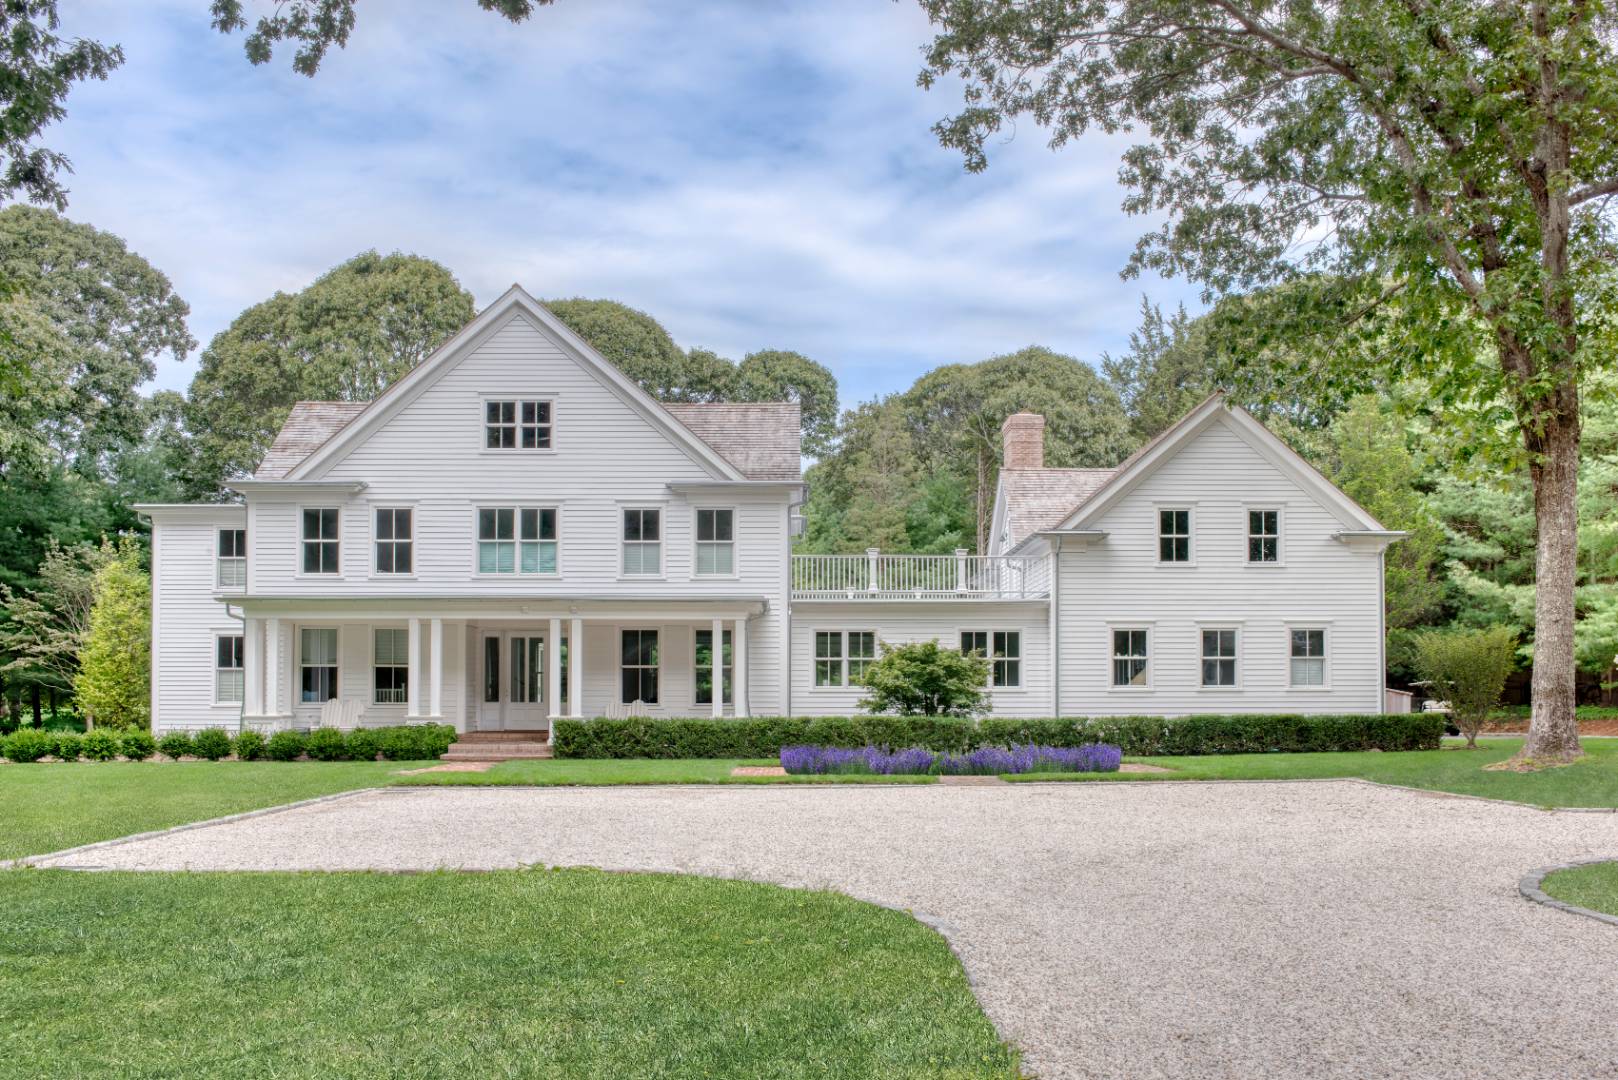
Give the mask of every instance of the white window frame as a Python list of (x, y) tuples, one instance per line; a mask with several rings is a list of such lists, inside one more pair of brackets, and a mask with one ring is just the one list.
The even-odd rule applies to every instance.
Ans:
[[(215, 632), (213, 636), (213, 661), (214, 681), (213, 704), (218, 705), (238, 706), (245, 703), (245, 635), (241, 630)], [(219, 666), (220, 644), (224, 639), (235, 639), (236, 643), (235, 648), (238, 665), (230, 668)], [(226, 672), (235, 672), (238, 677), (238, 683), (235, 697), (223, 697), (220, 693), (220, 676)]]
[[(299, 505), (297, 517), (299, 540), (296, 577), (322, 579), (340, 579), (342, 575), (342, 510), (341, 506), (321, 505)], [(327, 543), (334, 545), (336, 569), (332, 571), (309, 571), (305, 569), (305, 556), (308, 545)], [(323, 533), (319, 538), (311, 540), (305, 536), (305, 514), (312, 512), (324, 513), (328, 511), (334, 513), (336, 530), (333, 536), (327, 538)]]
[[(229, 589), (245, 589), (247, 582), (246, 552), (247, 532), (246, 527), (219, 527), (215, 531), (216, 587), (222, 590)], [(240, 535), (239, 553), (230, 557), (220, 554), (226, 534)], [(233, 570), (233, 576), (239, 576), (240, 581), (226, 581), (227, 564)]]
[[(1210, 692), (1228, 692), (1242, 689), (1244, 672), (1243, 649), (1245, 634), (1242, 626), (1229, 621), (1198, 623), (1196, 627), (1198, 690)], [(1209, 684), (1204, 679), (1203, 664), (1210, 659), (1233, 661), (1233, 681), (1228, 684), (1221, 683)], [(1234, 635), (1233, 655), (1227, 657), (1222, 655), (1209, 657), (1205, 650), (1204, 633), (1230, 633)]]
[[(734, 578), (738, 576), (736, 557), (736, 531), (738, 512), (735, 506), (698, 506), (693, 508), (692, 523), (693, 548), (692, 559), (692, 576), (710, 578)], [(730, 540), (701, 540), (701, 518), (704, 513), (728, 513), (730, 517)], [(704, 548), (723, 549), (728, 553), (730, 565), (728, 570), (705, 571), (701, 569)]]
[[(854, 682), (854, 664), (861, 665), (858, 673), (863, 674), (865, 667), (880, 658), (880, 639), (875, 629), (816, 629), (811, 632), (811, 648), (813, 652), (811, 674), (816, 690), (859, 688), (860, 684)], [(818, 653), (819, 638), (822, 634), (835, 636), (839, 655), (822, 657)], [(869, 636), (871, 652), (867, 655), (851, 656), (851, 638), (854, 634)], [(822, 683), (818, 680), (821, 663), (834, 663), (840, 683)]]
[[(1106, 685), (1109, 692), (1124, 693), (1144, 693), (1153, 689), (1155, 677), (1155, 647), (1156, 627), (1153, 621), (1108, 622), (1106, 632)], [(1114, 635), (1118, 632), (1138, 632), (1146, 634), (1145, 671), (1145, 681), (1141, 684), (1120, 684), (1115, 681), (1115, 661), (1122, 659), (1133, 659), (1138, 657), (1121, 655), (1117, 651)]]
[[(662, 672), (665, 656), (665, 640), (660, 626), (646, 626), (625, 625), (617, 627), (617, 665), (619, 676), (617, 682), (616, 695), (621, 705), (629, 705), (639, 699), (649, 706), (660, 707), (666, 686), (666, 680)], [(625, 664), (623, 656), (623, 635), (630, 633), (650, 633), (655, 636), (656, 662), (652, 664)], [(658, 700), (645, 701), (642, 697), (623, 702), (623, 675), (629, 669), (639, 672), (654, 671)]]
[[(496, 395), (481, 396), (479, 403), (479, 451), (485, 454), (500, 455), (512, 453), (529, 454), (554, 453), (556, 448), (557, 409), (555, 397), (540, 395)], [(545, 428), (549, 445), (528, 447), (521, 445), (524, 427)], [(512, 429), (514, 442), (512, 446), (489, 446), (488, 433), (491, 427), (508, 427)], [(549, 421), (542, 425), (536, 421), (525, 424), (523, 420), (523, 406), (542, 404), (548, 408)], [(513, 405), (513, 421), (508, 425), (503, 423), (491, 424), (488, 413), (489, 405)]]
[[(1024, 658), (1021, 648), (1021, 629), (999, 629), (963, 628), (958, 630), (957, 644), (965, 645), (963, 639), (967, 634), (982, 635), (987, 639), (984, 658), (990, 665), (988, 688), (992, 690), (1022, 689), (1023, 684), (1021, 676)], [(996, 635), (1011, 635), (1017, 638), (1017, 651), (1015, 655), (1007, 655), (997, 648)], [(1014, 681), (1001, 681), (1002, 671), (1011, 669), (1002, 665), (1014, 665), (1017, 677)]]
[[(732, 630), (726, 626), (721, 632), (721, 647), (723, 651), (721, 656), (723, 705), (734, 705), (734, 643)], [(712, 694), (707, 702), (700, 699), (698, 683), (705, 673), (711, 679), (711, 663), (705, 664), (698, 661), (698, 636), (704, 634), (712, 635), (711, 627), (693, 627), (693, 667), (692, 702), (694, 706), (712, 706)]]
[[(620, 504), (617, 527), (619, 539), (618, 575), (620, 579), (641, 580), (658, 579), (664, 577), (668, 521), (667, 508), (662, 504)], [(655, 512), (658, 516), (658, 539), (654, 541), (641, 540), (631, 541), (626, 538), (627, 515), (632, 512), (636, 513)], [(626, 564), (630, 543), (636, 544), (643, 548), (656, 547), (657, 565), (654, 571), (629, 571)], [(641, 518), (641, 527), (644, 534), (644, 518)]]
[[(372, 552), (371, 571), (373, 575), (385, 578), (412, 578), (416, 576), (415, 543), (415, 527), (417, 523), (416, 507), (411, 504), (389, 504), (385, 505), (375, 505), (370, 508), (371, 548)], [(390, 539), (379, 539), (377, 515), (385, 512), (393, 516), (402, 511), (409, 514), (410, 530), (408, 536), (401, 540), (396, 535)], [(397, 562), (398, 548), (402, 545), (407, 548), (411, 569), (407, 571), (385, 571), (380, 568), (380, 547), (385, 543), (394, 546), (395, 566)], [(397, 521), (396, 515), (393, 519), (395, 526)]]
[[(342, 635), (340, 626), (326, 624), (301, 624), (296, 627), (297, 659), (297, 670), (298, 678), (295, 690), (297, 706), (307, 708), (321, 708), (326, 700), (336, 700), (342, 697)], [(305, 631), (331, 631), (334, 636), (334, 659), (332, 664), (307, 664), (304, 652), (303, 640)], [(333, 668), (333, 697), (317, 701), (306, 701), (303, 697), (304, 675), (305, 668)]]
[[(1272, 503), (1252, 503), (1243, 505), (1242, 515), (1243, 533), (1243, 558), (1245, 565), (1256, 568), (1270, 568), (1285, 566), (1285, 548), (1286, 528), (1284, 506)], [(1251, 555), (1252, 540), (1263, 535), (1251, 532), (1251, 513), (1273, 512), (1276, 516), (1276, 532), (1275, 536), (1276, 558), (1272, 560), (1252, 560)]]
[[(1301, 620), (1285, 624), (1284, 656), (1287, 668), (1286, 688), (1289, 692), (1314, 693), (1331, 691), (1332, 685), (1332, 628), (1329, 622), (1316, 620)], [(1292, 639), (1294, 632), (1318, 631), (1322, 637), (1322, 653), (1319, 658), (1321, 662), (1322, 682), (1318, 684), (1300, 684), (1293, 681), (1293, 659), (1315, 659), (1311, 657), (1294, 657), (1292, 651)]]
[[(1196, 566), (1196, 509), (1194, 505), (1185, 503), (1160, 503), (1153, 506), (1154, 560), (1157, 566), (1175, 568)], [(1164, 560), (1162, 546), (1165, 537), (1176, 538), (1182, 534), (1165, 534), (1162, 530), (1162, 514), (1167, 512), (1183, 512), (1186, 516), (1186, 531), (1185, 535), (1187, 555), (1186, 560)]]
[[(561, 575), (561, 550), (562, 514), (561, 507), (555, 504), (477, 505), (473, 511), (472, 574), (477, 577), (494, 578), (521, 577), (555, 578)], [(485, 511), (498, 513), (504, 510), (512, 515), (512, 539), (482, 539), (481, 534), (482, 515)], [(524, 571), (523, 566), (524, 544), (540, 545), (551, 544), (555, 547), (554, 570)], [(481, 550), (484, 543), (495, 544), (511, 544), (513, 568), (509, 571), (483, 569)], [(523, 517), (526, 512), (536, 513), (536, 532), (544, 511), (552, 513), (555, 537), (549, 540), (540, 539), (524, 540), (523, 535)]]
[[(372, 692), (371, 704), (386, 707), (407, 705), (409, 693), (409, 636), (407, 628), (390, 626), (372, 626), (371, 631), (371, 658)], [(384, 632), (393, 635), (402, 635), (404, 640), (402, 662), (396, 661), (385, 665), (381, 663), (378, 647), (378, 636)], [(382, 691), (377, 679), (377, 673), (383, 667), (404, 672), (405, 681), (402, 688), (391, 691), (400, 695), (397, 699), (381, 700)], [(300, 698), (301, 694), (301, 674), (300, 670)]]

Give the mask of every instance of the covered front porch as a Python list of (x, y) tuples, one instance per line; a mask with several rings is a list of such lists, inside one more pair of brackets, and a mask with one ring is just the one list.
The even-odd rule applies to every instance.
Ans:
[(512, 601), (370, 601), (248, 600), (243, 603), (244, 724), (261, 729), (372, 726), (441, 721), (461, 732), (552, 732), (554, 719), (606, 716), (749, 716), (749, 642), (768, 606), (760, 600), (643, 603)]

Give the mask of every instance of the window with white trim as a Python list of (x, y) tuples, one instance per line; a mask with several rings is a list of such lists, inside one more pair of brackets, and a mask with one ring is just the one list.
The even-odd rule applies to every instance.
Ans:
[(1185, 563), (1191, 561), (1191, 512), (1187, 509), (1160, 509), (1158, 513), (1159, 523), (1159, 561), (1163, 563)]
[(1274, 563), (1279, 561), (1280, 513), (1274, 509), (1249, 509), (1248, 514), (1248, 561), (1254, 563)]
[(1290, 684), (1295, 687), (1324, 686), (1326, 682), (1326, 630), (1295, 628), (1290, 631)]
[(858, 686), (868, 666), (875, 661), (877, 654), (876, 633), (871, 631), (817, 631), (815, 635), (815, 685), (819, 687)]
[(404, 704), (408, 698), (408, 631), (400, 628), (377, 628), (374, 632), (373, 680), (373, 700), (375, 704)]
[(1020, 631), (962, 631), (960, 635), (961, 653), (975, 653), (991, 662), (990, 685), (999, 688), (1012, 688), (1020, 686)]
[(623, 513), (623, 539), (622, 572), (626, 575), (655, 575), (661, 573), (661, 511), (657, 508), (624, 508)]
[(219, 588), (243, 588), (246, 584), (246, 529), (218, 529), (217, 538), (217, 566), (216, 581)]
[(478, 509), (478, 574), (556, 574), (558, 567), (558, 543), (557, 510), (553, 507), (498, 507)]
[(1202, 629), (1201, 634), (1201, 655), (1202, 667), (1201, 686), (1206, 687), (1235, 687), (1237, 679), (1237, 649), (1238, 631), (1234, 629)]
[(551, 401), (539, 399), (495, 400), (485, 402), (485, 449), (550, 449), (552, 445), (553, 409)]
[(696, 573), (700, 575), (729, 575), (734, 573), (734, 510), (729, 508), (698, 508), (696, 512)]
[(649, 704), (658, 703), (659, 635), (656, 629), (626, 629), (621, 632), (621, 703), (631, 704), (637, 701)]
[(316, 628), (302, 627), (299, 634), (300, 702), (318, 704), (338, 697), (338, 630), (334, 628)]
[(408, 508), (377, 508), (374, 514), (374, 527), (375, 567), (377, 574), (413, 574), (413, 511)]
[[(713, 701), (713, 633), (711, 629), (698, 629), (695, 633), (694, 653), (695, 703), (711, 705)], [(733, 703), (733, 662), (732, 631), (726, 628), (722, 633), (722, 654), (721, 659), (723, 704)]]
[(820, 688), (845, 685), (844, 672), (843, 634), (838, 631), (816, 631), (815, 636), (815, 685)]
[(1142, 628), (1112, 629), (1112, 685), (1116, 687), (1144, 687), (1149, 685), (1149, 630)]
[(241, 704), (244, 698), (243, 636), (238, 634), (220, 634), (216, 638), (215, 687), (215, 702), (221, 704)]
[(339, 511), (333, 507), (302, 510), (302, 574), (339, 574)]

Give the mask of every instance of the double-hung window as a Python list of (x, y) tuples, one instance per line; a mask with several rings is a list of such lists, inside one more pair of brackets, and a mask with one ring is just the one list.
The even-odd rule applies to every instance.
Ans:
[(502, 507), (478, 509), (478, 572), (482, 574), (556, 574), (558, 567), (558, 537), (557, 510), (553, 507)]
[(1278, 563), (1280, 555), (1280, 515), (1277, 509), (1250, 509), (1248, 513), (1248, 562), (1253, 563)]
[(700, 575), (729, 575), (734, 573), (734, 510), (729, 508), (719, 509), (699, 508), (696, 512), (696, 573)]
[(1160, 509), (1158, 513), (1159, 563), (1187, 563), (1191, 561), (1191, 512), (1187, 509)]
[(413, 573), (413, 511), (407, 508), (381, 508), (374, 511), (374, 521), (375, 571), (380, 574), (398, 574), (407, 575)]
[(485, 449), (550, 449), (552, 444), (552, 404), (549, 400), (524, 399), (520, 400), (498, 400), (485, 402)]
[[(713, 701), (713, 633), (711, 629), (698, 629), (695, 633), (694, 663), (695, 667), (695, 703), (711, 705)], [(733, 665), (732, 630), (722, 630), (722, 654), (721, 658), (723, 704), (733, 703)]]
[(246, 529), (219, 529), (217, 535), (217, 558), (216, 581), (219, 588), (241, 588), (246, 586)]
[(243, 635), (221, 634), (216, 637), (215, 690), (215, 702), (221, 704), (241, 704), (244, 699)]
[(815, 686), (820, 687), (859, 686), (867, 668), (876, 658), (876, 633), (869, 631), (816, 631), (815, 636)]
[(373, 700), (375, 704), (404, 704), (408, 697), (408, 631), (400, 628), (377, 628), (374, 633), (373, 679)]
[(661, 510), (656, 508), (624, 508), (623, 516), (622, 572), (626, 575), (656, 575), (661, 573)]
[(299, 664), (300, 668), (300, 702), (305, 703), (321, 703), (336, 698), (338, 693), (338, 630), (334, 628), (305, 628), (300, 628)]
[(960, 638), (962, 654), (975, 653), (991, 662), (991, 686), (1003, 688), (1020, 686), (1020, 631), (961, 631)]
[(1290, 634), (1290, 684), (1295, 687), (1317, 687), (1326, 685), (1326, 631), (1322, 629), (1291, 629)]
[(1237, 649), (1238, 631), (1234, 629), (1202, 629), (1201, 634), (1201, 659), (1202, 665), (1201, 686), (1206, 687), (1234, 687), (1237, 683)]
[(658, 701), (659, 639), (658, 630), (626, 629), (621, 632), (621, 701), (625, 704), (640, 702), (655, 705)]
[(1149, 631), (1142, 628), (1112, 630), (1112, 685), (1116, 687), (1145, 687), (1149, 685)]
[(339, 574), (339, 511), (334, 508), (302, 510), (302, 574)]

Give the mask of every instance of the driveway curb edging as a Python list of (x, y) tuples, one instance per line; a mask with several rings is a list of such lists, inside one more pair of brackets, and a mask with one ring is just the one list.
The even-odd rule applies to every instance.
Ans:
[(1542, 885), (1544, 879), (1552, 873), (1597, 864), (1618, 862), (1618, 857), (1588, 859), (1549, 867), (1534, 871), (1522, 877), (1519, 882), (1519, 893), (1526, 899), (1545, 906), (1612, 925), (1618, 927), (1618, 915), (1601, 912), (1579, 906), (1554, 898), (1544, 891)]

